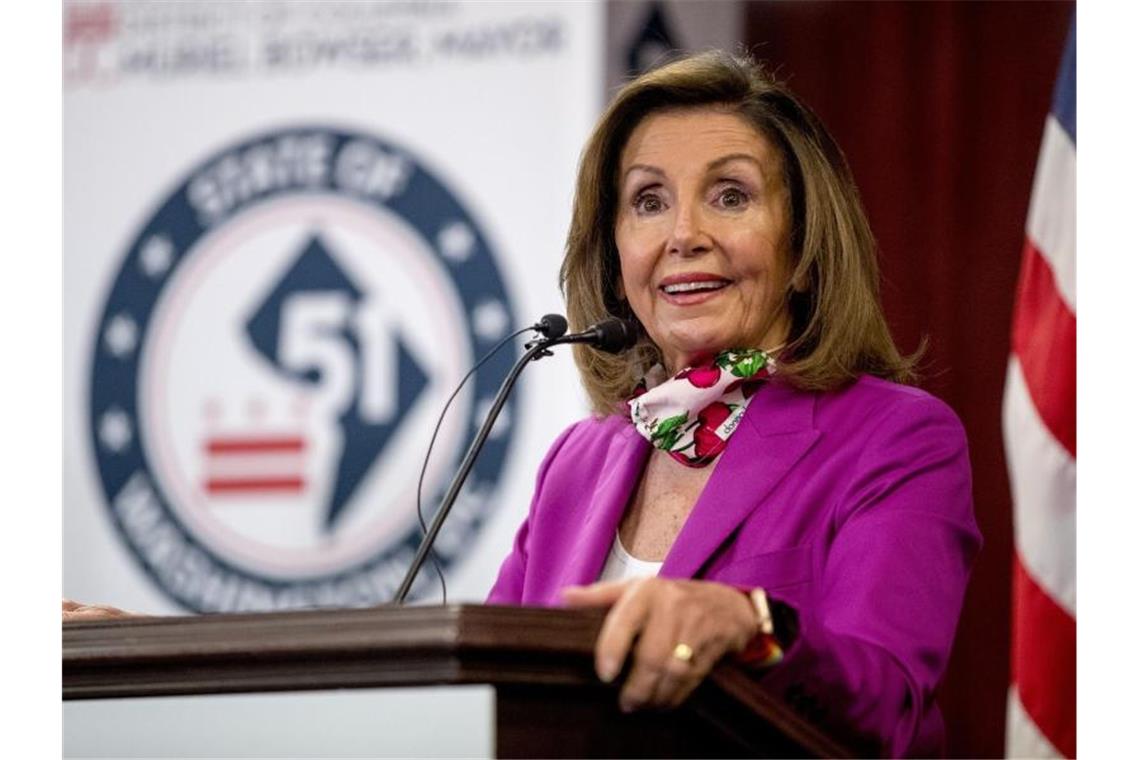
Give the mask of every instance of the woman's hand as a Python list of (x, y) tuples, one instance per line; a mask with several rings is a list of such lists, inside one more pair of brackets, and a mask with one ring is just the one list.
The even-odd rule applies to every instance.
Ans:
[(571, 607), (610, 606), (596, 644), (595, 665), (599, 678), (609, 683), (617, 676), (632, 647), (633, 655), (632, 667), (619, 696), (620, 707), (626, 711), (652, 707), (669, 708), (679, 706), (699, 684), (724, 654), (742, 651), (758, 629), (756, 613), (746, 596), (733, 587), (705, 581), (645, 578), (624, 581), (596, 583), (586, 587), (567, 587), (563, 592), (564, 601)]
[(132, 613), (114, 607), (103, 605), (88, 605), (63, 598), (62, 605), (62, 622), (96, 620), (126, 617), (133, 617)]

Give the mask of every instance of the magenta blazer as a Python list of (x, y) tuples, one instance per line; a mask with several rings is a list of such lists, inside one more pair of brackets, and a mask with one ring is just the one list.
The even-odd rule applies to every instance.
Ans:
[[(660, 577), (702, 579), (763, 588), (798, 611), (801, 633), (782, 663), (759, 676), (760, 683), (805, 716), (843, 736), (871, 741), (876, 751), (893, 756), (942, 754), (944, 726), (933, 696), (949, 656), (971, 566), (982, 541), (973, 516), (968, 448), (960, 421), (945, 404), (919, 390), (865, 376), (839, 392), (808, 393), (774, 382), (757, 393), (662, 566)], [(596, 581), (649, 454), (649, 445), (623, 417), (581, 420), (559, 436), (542, 463), (529, 513), (490, 593), (487, 603), (560, 606), (560, 588)]]

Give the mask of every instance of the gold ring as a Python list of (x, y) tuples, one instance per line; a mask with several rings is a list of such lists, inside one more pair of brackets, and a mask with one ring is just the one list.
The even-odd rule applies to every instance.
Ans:
[(684, 643), (678, 643), (672, 653), (673, 657), (683, 662), (687, 663), (691, 661), (693, 656), (693, 651), (691, 647)]

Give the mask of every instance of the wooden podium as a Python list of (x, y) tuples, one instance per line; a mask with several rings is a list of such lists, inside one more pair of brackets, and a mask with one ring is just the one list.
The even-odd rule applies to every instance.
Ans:
[(487, 683), (495, 689), (496, 753), (498, 757), (851, 757), (852, 751), (825, 735), (758, 687), (749, 675), (730, 663), (721, 664), (679, 711), (622, 714), (617, 706), (617, 688), (600, 682), (593, 672), (592, 646), (602, 621), (602, 612), (463, 605), (123, 619), (63, 624), (63, 699), (73, 700), (152, 696)]

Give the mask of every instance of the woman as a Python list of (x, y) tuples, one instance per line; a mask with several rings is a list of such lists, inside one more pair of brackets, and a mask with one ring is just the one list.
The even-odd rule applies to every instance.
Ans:
[(816, 117), (751, 61), (709, 52), (668, 65), (627, 84), (605, 112), (583, 155), (561, 280), (575, 329), (611, 315), (637, 319), (645, 334), (636, 349), (616, 357), (579, 347), (575, 358), (596, 414), (570, 427), (555, 441), (539, 471), (533, 504), (488, 599), (492, 603), (610, 607), (596, 646), (597, 675), (608, 682), (628, 665), (619, 700), (624, 709), (678, 705), (725, 654), (779, 665), (757, 672), (763, 686), (831, 729), (876, 741), (882, 753), (938, 754), (944, 728), (932, 694), (946, 666), (971, 564), (981, 542), (972, 514), (967, 446), (959, 420), (943, 403), (908, 385), (913, 365), (893, 345), (879, 305), (874, 243), (843, 156)]

